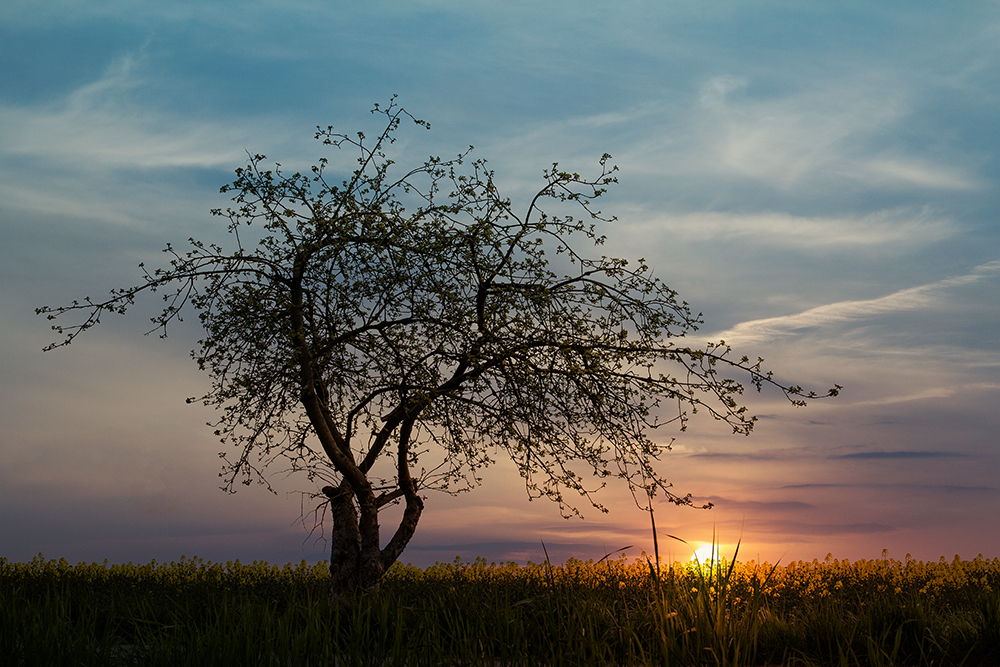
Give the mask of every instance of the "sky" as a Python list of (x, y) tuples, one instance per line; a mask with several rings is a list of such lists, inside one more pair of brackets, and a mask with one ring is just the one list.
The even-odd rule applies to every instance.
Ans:
[[(254, 485), (229, 496), (219, 489), (219, 443), (205, 423), (214, 415), (184, 398), (203, 394), (209, 381), (188, 356), (200, 333), (192, 317), (164, 340), (143, 335), (156, 303), (141, 303), (125, 318), (110, 318), (68, 348), (42, 353), (55, 336), (34, 310), (139, 282), (139, 262), (162, 263), (162, 248), (191, 238), (224, 240), (222, 221), (208, 212), (229, 202), (219, 191), (251, 152), (303, 171), (327, 153), (312, 137), (317, 125), (349, 132), (375, 129), (369, 109), (393, 97), (432, 129), (405, 128), (392, 156), (402, 165), (459, 153), (469, 145), (494, 168), (500, 188), (517, 203), (540, 186), (546, 165), (591, 174), (605, 151), (621, 171), (600, 208), (615, 217), (602, 253), (645, 261), (705, 319), (693, 342), (725, 340), (737, 353), (763, 357), (778, 379), (819, 391), (842, 384), (841, 396), (793, 409), (777, 391), (747, 392), (745, 402), (760, 421), (748, 438), (698, 418), (687, 432), (656, 432), (661, 443), (677, 437), (660, 467), (678, 492), (715, 505), (710, 511), (657, 504), (653, 513), (662, 555), (682, 560), (713, 539), (727, 556), (770, 561), (879, 558), (1000, 557), (1000, 2), (651, 2), (417, 0), (410, 2), (141, 2), (82, 0), (4, 1), (0, 12), (0, 557), (22, 562), (38, 555), (72, 561), (167, 562), (182, 557), (280, 563), (326, 559), (327, 544), (313, 526), (309, 482), (271, 471), (276, 495)], [(599, 558), (621, 548), (630, 557), (652, 552), (651, 521), (622, 487), (604, 494), (607, 514), (582, 506), (584, 518), (563, 519), (554, 503), (528, 500), (516, 472), (499, 464), (470, 495), (429, 497), (416, 535), (400, 560), (423, 566), (456, 558), (529, 561)]]

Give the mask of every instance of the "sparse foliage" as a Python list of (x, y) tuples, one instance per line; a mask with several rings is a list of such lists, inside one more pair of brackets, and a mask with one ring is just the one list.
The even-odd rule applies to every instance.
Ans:
[[(474, 486), (497, 456), (509, 457), (520, 471), (530, 495), (550, 497), (566, 512), (575, 512), (576, 496), (600, 507), (593, 495), (610, 477), (622, 480), (643, 497), (658, 491), (677, 504), (691, 504), (691, 496), (675, 494), (655, 466), (670, 442), (651, 438), (652, 431), (671, 422), (683, 431), (690, 415), (700, 409), (729, 424), (735, 433), (749, 433), (755, 420), (737, 401), (745, 386), (719, 372), (736, 372), (752, 386), (775, 385), (796, 405), (817, 394), (778, 383), (756, 360), (733, 358), (724, 342), (693, 348), (682, 341), (701, 321), (644, 263), (585, 253), (604, 242), (596, 227), (610, 221), (592, 206), (616, 177), (606, 154), (593, 178), (563, 171), (555, 164), (544, 171), (542, 188), (519, 209), (497, 191), (492, 170), (466, 152), (449, 161), (435, 158), (406, 171), (386, 156), (402, 120), (426, 126), (393, 102), (372, 112), (385, 118), (384, 130), (373, 140), (320, 128), (315, 137), (328, 147), (357, 153), (357, 168), (344, 179), (324, 159), (307, 174), (264, 169), (265, 156), (253, 155), (223, 192), (232, 194), (233, 207), (212, 212), (228, 221), (234, 249), (192, 240), (186, 251), (167, 246), (168, 265), (144, 273), (140, 284), (112, 292), (109, 299), (38, 310), (52, 319), (78, 310), (87, 316), (80, 324), (53, 327), (63, 338), (49, 347), (66, 345), (109, 313), (124, 313), (141, 292), (160, 292), (166, 305), (153, 322), (161, 333), (188, 307), (197, 311), (205, 334), (192, 356), (211, 377), (211, 390), (197, 400), (220, 410), (215, 433), (238, 453), (225, 459), (225, 488), (263, 478), (263, 468), (281, 458), (321, 486), (332, 516), (332, 567), (335, 592), (377, 582), (411, 539), (430, 490), (455, 492)], [(406, 509), (391, 538), (380, 548), (378, 512), (397, 501)]]

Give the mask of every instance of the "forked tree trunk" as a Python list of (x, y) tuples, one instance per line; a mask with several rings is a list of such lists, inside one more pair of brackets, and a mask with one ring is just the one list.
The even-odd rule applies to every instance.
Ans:
[[(330, 499), (332, 520), (330, 569), (332, 578), (330, 592), (332, 597), (337, 598), (377, 586), (386, 571), (397, 559), (414, 533), (423, 507), (423, 501), (414, 494), (407, 502), (400, 524), (384, 549), (379, 549), (377, 515), (377, 509), (372, 508), (370, 516), (363, 516), (359, 513), (352, 492), (332, 487), (324, 487), (323, 491)], [(363, 527), (370, 533), (374, 532), (374, 539), (362, 540)]]

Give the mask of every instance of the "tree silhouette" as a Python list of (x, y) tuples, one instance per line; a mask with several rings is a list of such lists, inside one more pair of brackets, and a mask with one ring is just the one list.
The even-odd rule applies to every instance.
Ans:
[[(578, 496), (602, 509), (593, 494), (610, 478), (618, 478), (643, 497), (657, 491), (676, 504), (691, 504), (691, 495), (677, 496), (655, 466), (668, 445), (651, 440), (650, 432), (671, 422), (683, 431), (690, 414), (701, 409), (746, 435), (756, 420), (737, 401), (745, 386), (719, 371), (733, 372), (755, 387), (774, 384), (796, 405), (817, 394), (777, 382), (757, 361), (733, 357), (723, 342), (694, 348), (681, 342), (701, 321), (644, 263), (583, 253), (604, 242), (596, 226), (609, 221), (591, 206), (616, 178), (605, 154), (593, 179), (552, 167), (543, 171), (543, 185), (520, 211), (498, 192), (485, 161), (469, 159), (470, 150), (449, 161), (436, 158), (402, 171), (386, 156), (403, 119), (429, 128), (393, 102), (372, 112), (385, 118), (384, 128), (375, 139), (319, 128), (315, 136), (326, 145), (357, 153), (357, 169), (339, 181), (325, 158), (307, 174), (263, 169), (264, 156), (253, 155), (223, 192), (232, 193), (233, 207), (212, 212), (227, 220), (234, 248), (192, 240), (185, 252), (168, 245), (169, 265), (144, 272), (140, 284), (112, 291), (108, 299), (37, 309), (51, 319), (80, 310), (82, 323), (52, 328), (63, 337), (45, 349), (67, 345), (109, 313), (124, 313), (141, 292), (160, 292), (165, 304), (152, 330), (162, 332), (187, 308), (196, 310), (205, 333), (192, 357), (211, 376), (211, 389), (197, 400), (220, 411), (214, 432), (239, 454), (224, 461), (225, 489), (264, 478), (263, 468), (281, 458), (320, 486), (331, 511), (331, 566), (334, 594), (374, 584), (402, 552), (417, 528), (427, 492), (437, 489), (453, 493), (473, 487), (496, 457), (509, 457), (521, 472), (529, 495), (550, 497), (567, 514)], [(402, 502), (403, 516), (383, 547), (379, 511)], [(552, 206), (578, 215), (546, 213)]]

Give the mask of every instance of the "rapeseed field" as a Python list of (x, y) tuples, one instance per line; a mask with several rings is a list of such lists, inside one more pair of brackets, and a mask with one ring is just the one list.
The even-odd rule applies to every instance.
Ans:
[(796, 561), (783, 565), (749, 562), (659, 564), (652, 558), (569, 561), (563, 565), (468, 562), (441, 563), (425, 568), (396, 564), (378, 588), (352, 598), (330, 600), (327, 564), (209, 563), (193, 557), (165, 564), (68, 563), (39, 557), (19, 564), (0, 558), (0, 660), (6, 665), (372, 665), (546, 665), (774, 665), (967, 666), (1000, 664), (1000, 559), (921, 561), (910, 559)]

